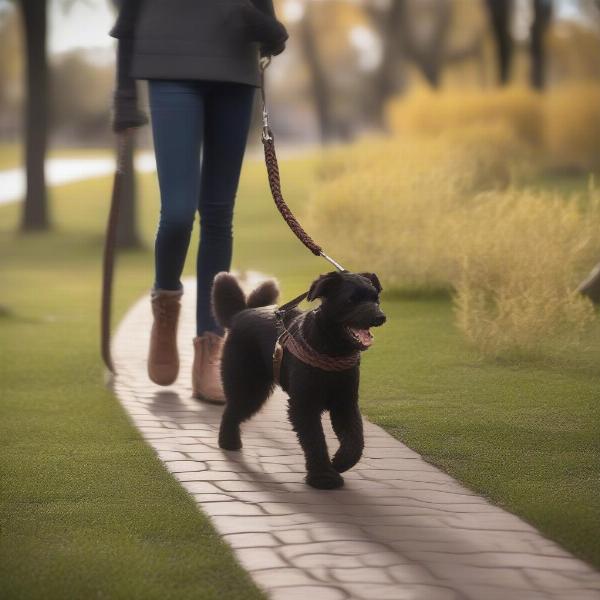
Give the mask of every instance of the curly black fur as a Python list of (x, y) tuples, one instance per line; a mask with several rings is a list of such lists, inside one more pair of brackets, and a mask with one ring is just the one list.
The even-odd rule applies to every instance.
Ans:
[(245, 295), (236, 278), (228, 272), (220, 272), (215, 277), (212, 290), (212, 308), (215, 318), (220, 325), (225, 328), (231, 327), (231, 321), (235, 315), (247, 307)]
[[(355, 465), (361, 457), (364, 446), (362, 420), (358, 405), (359, 365), (344, 371), (325, 371), (309, 366), (284, 350), (280, 374), (280, 385), (289, 394), (288, 415), (305, 455), (308, 485), (330, 490), (344, 485), (340, 474)], [(222, 419), (219, 436), (219, 447), (228, 450), (238, 450), (242, 447), (240, 425), (258, 412), (273, 390), (272, 354), (279, 333), (273, 307), (265, 306), (271, 303), (276, 286), (269, 286), (249, 297), (263, 306), (248, 308), (240, 287), (231, 275), (219, 274), (213, 287), (213, 307), (220, 324), (230, 329), (223, 348), (221, 371), (227, 401)], [(311, 286), (309, 299), (321, 298), (321, 306), (308, 312), (303, 321), (302, 332), (305, 339), (316, 351), (332, 356), (345, 356), (357, 351), (357, 341), (349, 332), (348, 327), (367, 328), (382, 325), (386, 318), (379, 305), (380, 283), (374, 274), (364, 273), (358, 274), (333, 272), (319, 277)], [(330, 460), (321, 422), (321, 414), (329, 410), (332, 426), (341, 445)], [(288, 324), (301, 312), (295, 308), (285, 315), (284, 322)]]

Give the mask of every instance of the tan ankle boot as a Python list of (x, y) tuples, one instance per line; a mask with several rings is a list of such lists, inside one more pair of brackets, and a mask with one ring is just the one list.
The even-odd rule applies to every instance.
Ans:
[(221, 355), (224, 338), (212, 332), (207, 332), (202, 336), (197, 337), (193, 339), (194, 349), (194, 359), (192, 371), (192, 389), (193, 397), (199, 399), (215, 403), (224, 404), (225, 400), (221, 379), (220, 369)]
[(177, 328), (180, 310), (181, 291), (159, 290), (153, 290), (151, 300), (154, 319), (151, 335), (147, 367), (149, 378), (156, 384), (165, 386), (171, 384), (176, 380), (179, 369), (179, 358), (177, 348)]

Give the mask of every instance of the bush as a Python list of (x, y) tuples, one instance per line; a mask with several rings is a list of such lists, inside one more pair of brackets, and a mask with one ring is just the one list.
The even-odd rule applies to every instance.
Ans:
[(436, 92), (419, 90), (401, 99), (390, 102), (387, 110), (388, 118), (394, 132), (403, 136), (434, 137), (461, 134), (468, 130), (477, 131), (483, 136), (478, 145), (484, 147), (488, 128), (495, 128), (525, 145), (529, 150), (528, 159), (538, 156), (533, 166), (546, 165), (551, 168), (561, 170), (596, 171), (600, 169), (600, 84), (587, 82), (560, 85), (541, 94), (526, 88), (514, 87), (486, 90)]
[(560, 341), (563, 346), (576, 341), (594, 316), (593, 304), (576, 292), (577, 285), (586, 271), (600, 255), (600, 204), (596, 193), (583, 210), (580, 198), (568, 200), (528, 191), (506, 193), (494, 193), (478, 196), (472, 209), (464, 214), (463, 233), (456, 241), (457, 276), (453, 283), (456, 292), (455, 301), (458, 325), (465, 335), (483, 354), (495, 356), (510, 353), (538, 353), (547, 349), (548, 344)]
[(589, 199), (564, 199), (545, 193), (516, 189), (510, 184), (515, 167), (529, 150), (500, 124), (472, 126), (459, 133), (452, 131), (434, 138), (370, 140), (325, 155), (320, 168), (320, 181), (314, 192), (309, 210), (310, 230), (319, 239), (327, 239), (327, 249), (336, 256), (343, 256), (345, 265), (355, 270), (368, 269), (376, 271), (387, 288), (429, 291), (442, 288), (455, 290), (457, 323), (462, 331), (479, 350), (488, 355), (540, 351), (559, 339), (566, 343), (576, 340), (594, 314), (591, 303), (574, 293), (578, 283), (600, 257), (600, 204), (597, 191), (591, 190)]
[(403, 98), (390, 102), (387, 111), (388, 120), (394, 132), (404, 135), (409, 134), (436, 136), (451, 130), (461, 131), (465, 128), (476, 126), (483, 128), (497, 126), (532, 147), (539, 147), (543, 139), (544, 126), (541, 108), (541, 96), (527, 88), (514, 87), (483, 90), (451, 90), (441, 93), (420, 89)]
[(429, 289), (448, 288), (456, 268), (448, 247), (452, 244), (460, 218), (474, 193), (484, 190), (507, 187), (511, 181), (515, 162), (526, 153), (522, 144), (498, 125), (485, 128), (474, 126), (460, 133), (451, 132), (433, 139), (399, 139), (371, 140), (326, 153), (319, 168), (320, 182), (313, 196), (309, 213), (310, 229), (319, 238), (327, 238), (330, 250), (346, 257), (349, 263), (360, 264), (366, 262), (392, 286)]
[(424, 138), (416, 136), (363, 139), (358, 143), (329, 150), (324, 153), (317, 168), (318, 179), (323, 182), (331, 181), (347, 173), (370, 172), (374, 178), (388, 176), (391, 163), (396, 173), (428, 176), (428, 184), (434, 183), (435, 175), (440, 171), (463, 191), (469, 191), (507, 186), (518, 175), (531, 172), (534, 159), (532, 152), (510, 131), (499, 124), (474, 124), (460, 130), (449, 130), (433, 138)]

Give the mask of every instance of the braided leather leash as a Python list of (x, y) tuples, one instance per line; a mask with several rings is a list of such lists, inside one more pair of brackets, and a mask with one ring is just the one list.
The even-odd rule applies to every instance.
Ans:
[(269, 116), (266, 103), (265, 80), (265, 72), (271, 61), (271, 57), (263, 57), (260, 62), (263, 128), (262, 126), (262, 140), (269, 184), (274, 201), (280, 213), (296, 237), (316, 256), (320, 256), (329, 262), (338, 270), (343, 272), (347, 270), (325, 253), (321, 247), (308, 235), (296, 218), (283, 198), (281, 187), (280, 175), (273, 134), (269, 124)]
[[(309, 295), (307, 291), (281, 306), (275, 312), (278, 326), (281, 332), (276, 342), (272, 358), (274, 381), (279, 384), (280, 371), (284, 348), (299, 360), (307, 365), (326, 371), (342, 371), (355, 367), (360, 361), (360, 352), (356, 351), (350, 355), (338, 357), (325, 355), (314, 350), (304, 338), (301, 328), (306, 312), (299, 315), (290, 323), (290, 328), (286, 328), (284, 318), (287, 311), (294, 309)], [(283, 218), (297, 238), (316, 256), (320, 256), (329, 262), (340, 272), (348, 272), (345, 268), (325, 253), (321, 247), (308, 235), (296, 218), (285, 201), (282, 194), (279, 168), (276, 153), (273, 133), (269, 125), (269, 116), (266, 103), (265, 80), (265, 72), (271, 61), (270, 57), (265, 57), (260, 61), (261, 79), (262, 113), (263, 121), (262, 140), (270, 190), (275, 204)]]

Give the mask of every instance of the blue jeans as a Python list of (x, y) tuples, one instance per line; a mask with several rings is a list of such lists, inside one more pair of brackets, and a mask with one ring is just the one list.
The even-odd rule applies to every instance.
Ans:
[(161, 200), (160, 218), (155, 243), (155, 289), (176, 290), (183, 288), (180, 281), (197, 210), (200, 218), (200, 240), (197, 258), (197, 336), (209, 331), (222, 335), (223, 331), (212, 316), (210, 302), (212, 282), (217, 272), (230, 270), (232, 253), (232, 225), (234, 205), (251, 118), (255, 87), (239, 83), (186, 80), (154, 80), (148, 80), (149, 102)]

